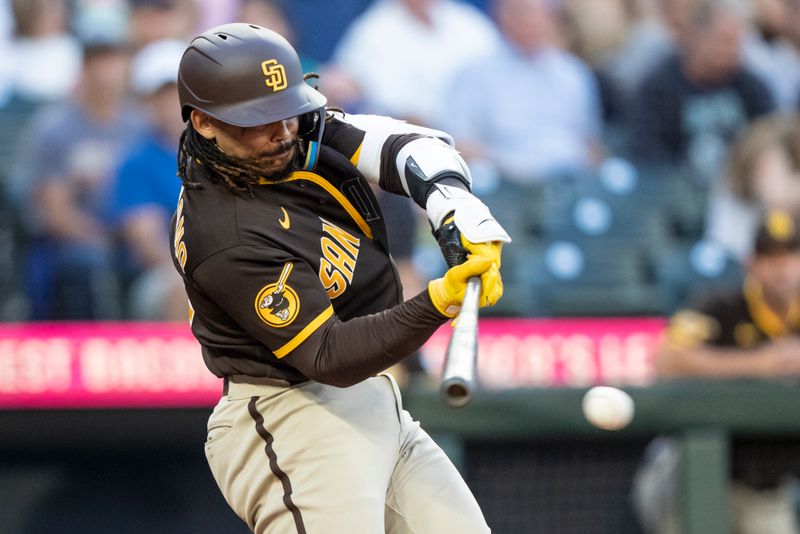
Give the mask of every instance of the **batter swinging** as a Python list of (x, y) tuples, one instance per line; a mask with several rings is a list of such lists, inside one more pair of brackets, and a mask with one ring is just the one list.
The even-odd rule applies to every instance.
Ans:
[[(194, 39), (184, 54), (178, 75), (183, 118), (187, 123), (179, 151), (179, 175), (184, 185), (173, 221), (172, 244), (175, 263), (184, 280), (191, 307), (192, 327), (209, 370), (225, 379), (225, 392), (209, 420), (206, 453), (212, 473), (229, 505), (257, 533), (476, 533), (489, 531), (475, 498), (446, 456), (403, 408), (395, 382), (381, 372), (409, 355), (458, 310), (468, 277), (482, 277), (481, 305), (493, 305), (503, 293), (499, 271), (501, 243), (511, 241), (485, 206), (469, 192), (471, 175), (446, 134), (383, 117), (347, 115), (325, 109), (325, 97), (305, 83), (296, 52), (282, 36), (256, 25), (230, 24), (211, 29)], [(384, 224), (368, 180), (391, 192), (408, 196), (425, 208), (434, 229), (452, 213), (469, 254), (467, 262), (452, 268), (417, 296), (403, 303), (397, 274), (387, 248)]]

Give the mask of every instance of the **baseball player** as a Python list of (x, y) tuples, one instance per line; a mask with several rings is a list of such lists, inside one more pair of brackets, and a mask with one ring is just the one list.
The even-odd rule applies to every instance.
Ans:
[[(781, 210), (770, 210), (762, 215), (752, 244), (753, 252), (746, 262), (744, 283), (739, 287), (712, 291), (693, 299), (694, 303), (672, 316), (656, 362), (661, 378), (739, 379), (748, 378), (796, 381), (800, 376), (800, 216)], [(731, 441), (729, 468), (730, 531), (740, 534), (797, 534), (800, 530), (796, 513), (794, 488), (800, 475), (800, 448), (796, 439), (786, 438), (767, 440), (737, 434)], [(676, 475), (681, 456), (680, 445), (670, 437), (662, 436), (649, 445), (634, 480), (633, 493), (634, 506), (647, 532), (662, 534), (679, 532), (682, 519), (677, 512), (678, 493)]]
[[(446, 134), (383, 117), (347, 115), (325, 109), (325, 97), (305, 83), (296, 52), (281, 35), (254, 25), (235, 23), (214, 28), (193, 39), (181, 61), (178, 80), (183, 119), (188, 121), (179, 152), (179, 173), (183, 186), (173, 223), (172, 242), (175, 264), (184, 280), (191, 307), (192, 330), (202, 346), (205, 364), (226, 383), (223, 395), (210, 418), (205, 449), (211, 471), (229, 505), (257, 533), (463, 533), (489, 531), (476, 501), (447, 457), (403, 409), (398, 389), (390, 376), (380, 373), (420, 347), (437, 328), (457, 313), (469, 276), (482, 277), (481, 305), (492, 305), (501, 297), (500, 250), (511, 239), (470, 190), (470, 173)], [(386, 244), (385, 229), (369, 181), (392, 193), (409, 196), (426, 209), (433, 228), (454, 224), (469, 255), (466, 262), (453, 267), (414, 298), (403, 303), (400, 283)]]

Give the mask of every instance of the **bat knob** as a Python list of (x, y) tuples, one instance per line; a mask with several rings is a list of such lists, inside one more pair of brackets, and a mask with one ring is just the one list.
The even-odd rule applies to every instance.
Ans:
[(472, 395), (472, 384), (460, 377), (451, 377), (443, 382), (439, 388), (445, 404), (451, 407), (464, 407), (471, 401)]

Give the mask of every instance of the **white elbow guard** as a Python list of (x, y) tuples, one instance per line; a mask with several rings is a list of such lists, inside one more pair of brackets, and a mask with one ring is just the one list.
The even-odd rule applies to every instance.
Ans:
[(465, 184), (467, 188), (471, 187), (471, 175), (465, 162), (455, 149), (440, 139), (431, 137), (424, 137), (413, 140), (402, 147), (396, 158), (396, 166), (404, 189), (407, 194), (421, 205), (425, 203), (429, 191), (434, 183), (446, 177), (457, 179)]
[(511, 238), (491, 214), (487, 206), (476, 197), (469, 192), (457, 187), (440, 184), (433, 184), (434, 190), (430, 193), (426, 205), (427, 215), (434, 229), (438, 229), (448, 214), (453, 213), (455, 225), (466, 239), (473, 243), (485, 243), (495, 241), (507, 243), (511, 242)]

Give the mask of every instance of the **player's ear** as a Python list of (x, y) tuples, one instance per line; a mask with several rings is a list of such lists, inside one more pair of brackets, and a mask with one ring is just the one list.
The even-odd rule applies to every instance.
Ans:
[(190, 118), (193, 128), (201, 135), (207, 139), (213, 139), (215, 136), (215, 132), (213, 126), (211, 117), (207, 114), (194, 108), (191, 112)]

